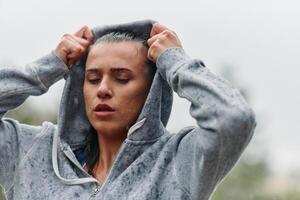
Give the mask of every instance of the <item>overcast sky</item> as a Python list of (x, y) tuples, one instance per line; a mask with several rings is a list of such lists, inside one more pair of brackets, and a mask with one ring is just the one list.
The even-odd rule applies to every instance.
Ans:
[[(300, 128), (299, 124), (300, 98), (299, 90), (300, 86), (300, 61), (299, 57), (300, 47), (300, 5), (299, 1), (285, 0), (251, 0), (246, 1), (238, 0), (219, 1), (215, 0), (173, 1), (156, 0), (152, 1), (101, 1), (52, 0), (47, 1), (33, 0), (20, 1), (12, 0), (0, 0), (0, 64), (11, 64), (21, 66), (49, 52), (55, 48), (61, 36), (65, 33), (72, 33), (84, 25), (92, 27), (103, 25), (129, 22), (144, 19), (155, 19), (177, 32), (186, 50), (191, 57), (202, 59), (213, 72), (220, 74), (223, 65), (232, 65), (235, 78), (234, 84), (248, 88), (250, 97), (249, 102), (257, 114), (258, 120), (257, 133), (249, 148), (255, 149), (255, 141), (266, 148), (268, 152), (268, 159), (272, 164), (274, 170), (279, 173), (286, 173), (292, 170), (300, 170)], [(173, 110), (168, 128), (172, 131), (177, 131), (181, 128), (195, 123), (188, 113), (189, 103), (176, 97), (173, 107)], [(41, 105), (46, 101), (49, 105), (48, 109), (57, 109), (61, 92), (62, 92), (63, 80), (52, 87), (48, 93), (40, 97), (30, 98), (30, 101)]]

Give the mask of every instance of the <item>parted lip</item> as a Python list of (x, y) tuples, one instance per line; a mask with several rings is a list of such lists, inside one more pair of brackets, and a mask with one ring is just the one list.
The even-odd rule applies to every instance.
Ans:
[(112, 107), (107, 104), (103, 103), (100, 103), (99, 105), (98, 103), (94, 110), (95, 111), (99, 112), (104, 111), (115, 111)]

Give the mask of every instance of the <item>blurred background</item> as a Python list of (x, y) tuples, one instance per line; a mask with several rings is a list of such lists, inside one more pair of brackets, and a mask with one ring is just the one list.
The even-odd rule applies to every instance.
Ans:
[[(226, 177), (213, 194), (212, 200), (290, 200), (300, 200), (300, 130), (299, 122), (300, 100), (299, 90), (300, 86), (300, 60), (298, 55), (300, 51), (300, 2), (291, 0), (254, 0), (250, 1), (236, 0), (219, 1), (215, 0), (167, 1), (154, 0), (150, 1), (101, 1), (53, 0), (49, 1), (29, 0), (24, 1), (8, 0), (0, 0), (0, 66), (11, 66), (20, 67), (50, 52), (55, 48), (63, 34), (75, 32), (85, 24), (92, 28), (96, 26), (123, 23), (145, 19), (155, 19), (176, 32), (180, 38), (185, 50), (191, 57), (203, 59), (208, 69), (230, 81), (233, 85), (241, 90), (256, 114), (258, 124), (253, 139), (243, 154), (240, 160)], [(38, 97), (30, 97), (22, 106), (6, 115), (25, 123), (40, 125), (45, 120), (55, 123), (64, 81), (61, 80), (50, 88), (46, 94)], [(175, 96), (171, 118), (167, 128), (172, 132), (176, 132), (185, 126), (195, 125), (195, 120), (189, 116), (189, 103), (185, 100)]]

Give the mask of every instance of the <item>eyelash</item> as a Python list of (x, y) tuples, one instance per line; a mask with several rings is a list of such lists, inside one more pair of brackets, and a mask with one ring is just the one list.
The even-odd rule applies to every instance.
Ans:
[(100, 79), (94, 79), (92, 80), (88, 80), (88, 82), (94, 85), (95, 83), (96, 85), (99, 80)]
[[(129, 82), (129, 79), (120, 79), (116, 78), (115, 80), (120, 83), (123, 84), (125, 84)], [(97, 84), (100, 79), (92, 79), (87, 81), (90, 83), (93, 84)]]
[(122, 84), (125, 84), (129, 82), (129, 79), (115, 79)]

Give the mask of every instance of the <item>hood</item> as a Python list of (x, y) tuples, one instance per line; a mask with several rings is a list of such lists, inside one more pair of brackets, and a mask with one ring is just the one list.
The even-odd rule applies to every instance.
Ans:
[[(68, 76), (66, 78), (65, 86), (63, 91), (58, 118), (58, 136), (60, 139), (62, 145), (69, 145), (72, 149), (76, 149), (78, 147), (82, 147), (85, 143), (87, 134), (90, 129), (91, 125), (86, 115), (83, 93), (83, 86), (85, 69), (85, 63), (87, 55), (84, 55), (77, 63), (73, 65)], [(172, 104), (172, 91), (168, 84), (156, 70), (156, 72), (150, 89), (142, 110), (136, 122), (143, 125), (136, 130), (131, 130), (131, 134), (127, 138), (134, 141), (142, 141), (153, 140), (161, 136), (164, 132), (163, 130), (166, 126), (170, 115)], [(92, 43), (96, 41), (100, 37), (110, 32), (115, 31), (121, 32), (124, 31), (129, 31), (133, 33), (138, 37), (148, 39), (152, 28), (153, 20), (145, 20), (143, 21), (138, 21), (130, 23), (97, 27), (92, 30), (94, 37)]]

